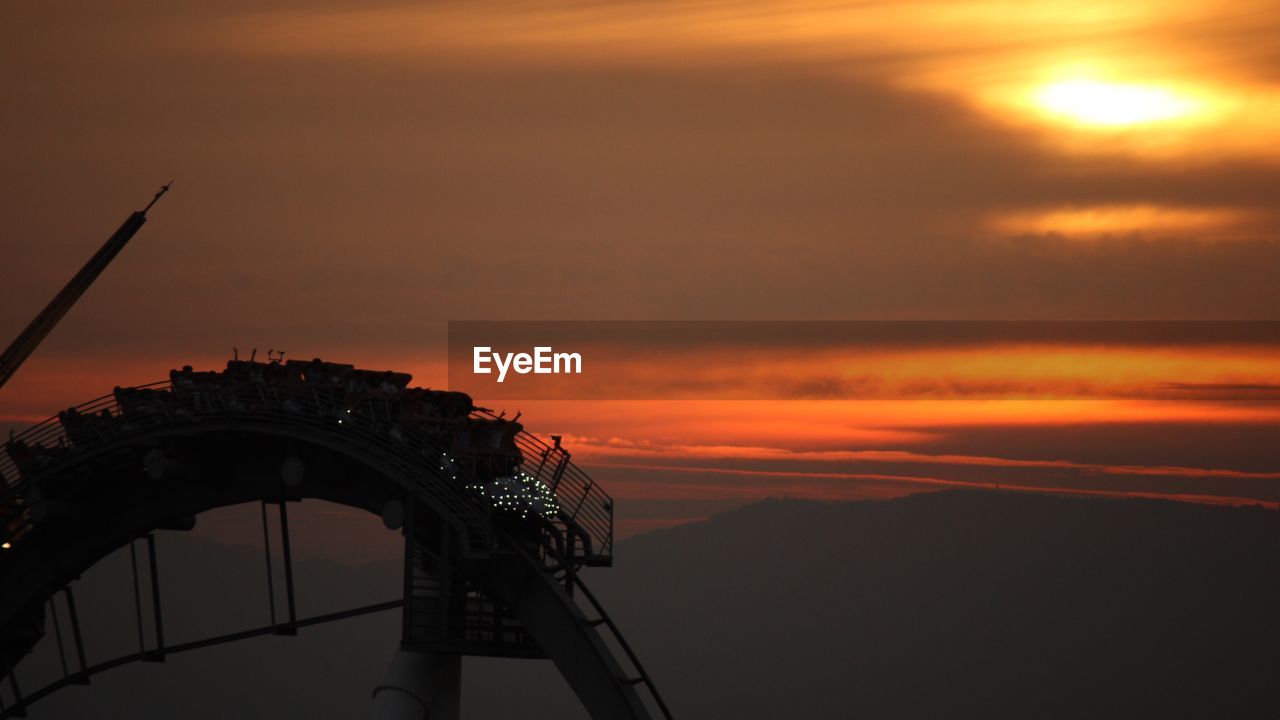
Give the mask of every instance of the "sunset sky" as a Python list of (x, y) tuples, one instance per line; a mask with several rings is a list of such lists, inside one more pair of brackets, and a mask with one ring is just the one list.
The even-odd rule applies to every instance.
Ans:
[[(19, 427), (119, 386), (161, 379), (174, 365), (222, 366), (234, 346), (415, 372), (418, 383), (443, 385), (447, 320), (1280, 320), (1280, 8), (1273, 2), (762, 1), (682, 2), (167, 2), (55, 3), (15, 4), (0, 27), (0, 60), (7, 69), (0, 172), (0, 341), (9, 342), (120, 222), (166, 181), (177, 180), (142, 232), (0, 395), (0, 427)], [(684, 521), (763, 496), (882, 497), (961, 484), (1174, 496), (1217, 502), (1280, 501), (1280, 347), (1105, 345), (955, 347), (757, 358), (757, 384), (873, 377), (894, 390), (873, 397), (788, 395), (756, 400), (521, 402), (529, 430), (564, 433), (574, 454), (616, 496), (624, 533)], [(680, 380), (683, 367), (672, 361), (654, 374)], [(951, 397), (977, 383), (987, 397)]]

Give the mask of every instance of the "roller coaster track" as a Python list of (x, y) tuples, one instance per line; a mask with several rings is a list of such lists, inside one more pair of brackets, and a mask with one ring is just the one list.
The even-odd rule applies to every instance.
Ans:
[[(12, 702), (0, 709), (0, 718), (23, 717), (34, 702), (67, 685), (86, 683), (91, 675), (119, 665), (269, 633), (290, 634), (310, 625), (399, 608), (404, 616), (401, 646), (426, 652), (551, 658), (593, 718), (671, 717), (648, 673), (580, 577), (582, 566), (610, 566), (613, 552), (613, 503), (609, 495), (571, 462), (567, 450), (522, 431), (514, 437), (520, 472), (555, 494), (554, 512), (521, 517), (499, 509), (473, 489), (487, 479), (453, 449), (438, 429), (402, 422), (396, 409), (404, 392), (342, 398), (302, 384), (249, 379), (193, 389), (177, 380), (123, 389), (63, 412), (10, 439), (0, 464), (0, 676), (8, 680)], [(199, 512), (246, 502), (263, 502), (280, 506), (289, 612), (277, 623), (273, 598), (271, 625), (172, 646), (164, 645), (154, 547), (156, 530), (189, 528)], [(305, 497), (323, 499), (381, 514), (389, 527), (402, 527), (405, 537), (405, 588), (400, 599), (312, 618), (298, 618), (294, 610), (286, 506)], [(148, 544), (155, 606), (153, 647), (142, 643), (142, 602), (138, 598), (139, 651), (91, 666), (85, 663), (71, 586), (82, 573), (108, 554), (143, 540)], [(24, 697), (15, 672), (45, 632), (51, 618), (64, 676)], [(75, 662), (68, 662), (64, 635), (72, 635)], [(492, 422), (493, 414), (476, 409), (473, 419)], [(624, 651), (616, 658), (601, 629)], [(590, 618), (575, 597), (589, 600)], [(133, 589), (140, 594), (135, 556)]]

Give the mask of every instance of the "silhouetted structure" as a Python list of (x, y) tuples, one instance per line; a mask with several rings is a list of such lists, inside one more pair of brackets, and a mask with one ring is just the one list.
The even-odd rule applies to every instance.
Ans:
[[(375, 691), (375, 717), (456, 717), (461, 656), (551, 657), (594, 718), (650, 718), (637, 686), (647, 687), (663, 715), (670, 717), (642, 666), (578, 574), (583, 566), (610, 566), (613, 546), (613, 503), (607, 494), (571, 463), (568, 451), (526, 434), (520, 424), (479, 408), (464, 394), (409, 387), (410, 375), (317, 361), (232, 361), (222, 372), (170, 371), (170, 381), (115, 390), (111, 395), (70, 409), (6, 442), (0, 466), (4, 492), (0, 493), (0, 671), (7, 675), (16, 704), (0, 712), (0, 718), (22, 716), (31, 703), (68, 684), (85, 683), (94, 673), (134, 660), (159, 661), (169, 654), (267, 633), (293, 634), (301, 627), (394, 608), (402, 609), (401, 647), (386, 683)], [(203, 510), (248, 502), (261, 502), (272, 622), (265, 627), (173, 646), (165, 644), (154, 530), (190, 528)], [(402, 597), (311, 619), (296, 615), (287, 503), (316, 497), (369, 511), (405, 535)], [(96, 665), (87, 664), (71, 582), (108, 553), (143, 542), (148, 573), (139, 574), (136, 553), (133, 566), (139, 651)], [(63, 679), (24, 697), (13, 670), (47, 631), (50, 619), (63, 663)], [(280, 604), (273, 595), (268, 509), (278, 513), (285, 594)], [(616, 638), (632, 671), (624, 671), (598, 631), (602, 625)], [(142, 577), (149, 578), (153, 617), (144, 621)], [(585, 615), (575, 597), (585, 598), (595, 617)]]

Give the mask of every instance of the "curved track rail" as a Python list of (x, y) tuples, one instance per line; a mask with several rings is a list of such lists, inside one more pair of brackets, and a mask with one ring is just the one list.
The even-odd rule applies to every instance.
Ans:
[[(194, 389), (178, 380), (125, 389), (73, 408), (10, 439), (0, 460), (0, 588), (0, 670), (18, 690), (13, 671), (45, 632), (46, 617), (53, 618), (60, 654), (64, 647), (53, 598), (101, 558), (160, 529), (189, 527), (197, 514), (217, 507), (260, 501), (284, 504), (309, 497), (328, 500), (382, 515), (405, 516), (406, 578), (404, 599), (319, 618), (297, 619), (292, 612), (292, 588), (287, 622), (170, 648), (159, 646), (74, 672), (0, 711), (0, 717), (22, 716), (32, 702), (65, 685), (87, 681), (92, 672), (138, 660), (271, 632), (289, 634), (306, 625), (402, 606), (405, 646), (432, 652), (551, 657), (593, 718), (651, 718), (637, 688), (645, 688), (664, 717), (671, 717), (646, 671), (577, 574), (582, 565), (611, 565), (613, 500), (571, 463), (565, 450), (521, 431), (513, 437), (520, 471), (555, 492), (557, 511), (524, 518), (500, 511), (472, 488), (485, 481), (483, 467), (459, 455), (439, 427), (405, 422), (399, 408), (406, 390), (346, 395), (300, 384), (230, 376), (223, 382)], [(492, 605), (494, 617), (509, 616), (515, 634), (484, 630), (479, 635), (462, 602)], [(452, 595), (423, 593), (413, 582), (433, 561), (438, 585), (458, 584)], [(625, 651), (621, 663), (597, 630), (603, 624)], [(574, 598), (575, 587), (590, 600), (597, 618), (588, 618)], [(494, 421), (493, 414), (476, 410), (473, 420)], [(510, 635), (524, 638), (523, 645), (503, 644)]]

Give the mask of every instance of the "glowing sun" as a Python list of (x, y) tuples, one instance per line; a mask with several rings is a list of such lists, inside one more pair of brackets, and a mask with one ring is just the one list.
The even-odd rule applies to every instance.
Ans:
[(1165, 88), (1144, 85), (1122, 84), (1083, 79), (1071, 79), (1052, 83), (1041, 87), (1035, 94), (1035, 104), (1047, 113), (1085, 125), (1107, 127), (1122, 127), (1178, 119), (1190, 114), (1196, 109), (1196, 103)]

